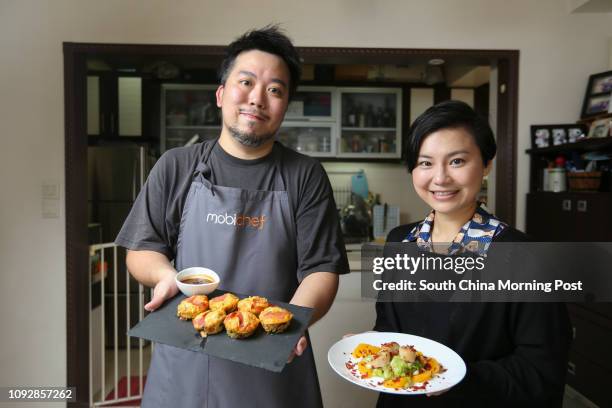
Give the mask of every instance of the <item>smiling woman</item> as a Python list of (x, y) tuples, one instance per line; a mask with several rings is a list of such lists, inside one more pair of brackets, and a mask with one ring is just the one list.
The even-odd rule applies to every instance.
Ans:
[[(491, 161), (485, 166), (478, 147), (473, 137), (463, 128), (440, 129), (429, 135), (422, 144), (418, 157), (417, 166), (413, 169), (412, 178), (415, 189), (420, 198), (428, 204), (436, 211), (438, 219), (445, 218), (450, 222), (454, 222), (462, 224), (474, 214), (477, 204), (477, 197), (481, 188), (483, 178), (491, 169)], [(450, 240), (439, 239), (443, 242), (450, 242)]]
[[(466, 376), (457, 386), (442, 394), (426, 398), (412, 397), (409, 405), (403, 396), (381, 394), (377, 407), (451, 407), (460, 406), (483, 407), (513, 407), (518, 406), (561, 407), (570, 336), (568, 315), (564, 304), (542, 303), (432, 303), (386, 302), (379, 300), (376, 305), (377, 320), (374, 329), (383, 332), (398, 332), (423, 336), (446, 345), (459, 354), (468, 367)], [(491, 169), (497, 146), (487, 121), (462, 102), (448, 101), (431, 107), (412, 124), (406, 151), (407, 163), (417, 195), (433, 209), (422, 222), (397, 227), (388, 234), (387, 242), (415, 242), (425, 249), (433, 247), (435, 251), (453, 255), (468, 252), (483, 257), (494, 242), (526, 241), (527, 237), (490, 213), (476, 201), (483, 178)], [(391, 256), (393, 245), (385, 248), (385, 257)]]

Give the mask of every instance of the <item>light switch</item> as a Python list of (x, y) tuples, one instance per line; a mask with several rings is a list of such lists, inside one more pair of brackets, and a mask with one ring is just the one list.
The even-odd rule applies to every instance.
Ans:
[(58, 183), (48, 182), (44, 182), (42, 186), (42, 198), (45, 199), (52, 199), (59, 200), (59, 185)]
[(60, 218), (60, 184), (56, 182), (50, 181), (45, 181), (42, 185), (42, 218)]
[(59, 218), (60, 214), (60, 204), (59, 200), (55, 200), (43, 199), (42, 206), (42, 214), (43, 218)]

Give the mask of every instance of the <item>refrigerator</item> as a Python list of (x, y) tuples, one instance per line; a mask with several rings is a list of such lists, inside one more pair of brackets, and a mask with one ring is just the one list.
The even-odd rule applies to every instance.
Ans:
[[(88, 220), (90, 244), (109, 243), (114, 241), (155, 161), (149, 149), (143, 146), (120, 144), (122, 145), (93, 146), (88, 147)], [(126, 252), (124, 248), (119, 248), (117, 255), (117, 343), (120, 348), (125, 348), (128, 344), (125, 336), (127, 319), (126, 303), (128, 291), (130, 300), (130, 321), (131, 325), (138, 321), (138, 283), (132, 279), (127, 283), (125, 259)], [(114, 347), (114, 298), (115, 292), (113, 271), (115, 267), (112, 250), (105, 250), (106, 277), (104, 282), (105, 316), (105, 344), (107, 348)], [(93, 282), (91, 290), (93, 312), (101, 305), (102, 294), (100, 282)], [(137, 347), (137, 342), (131, 340), (131, 347)], [(94, 264), (100, 259), (90, 259)]]
[(119, 231), (155, 160), (146, 147), (140, 146), (110, 145), (112, 146), (92, 146), (88, 148), (88, 192), (89, 216), (88, 223), (93, 224), (99, 224), (101, 238), (102, 242), (112, 242)]

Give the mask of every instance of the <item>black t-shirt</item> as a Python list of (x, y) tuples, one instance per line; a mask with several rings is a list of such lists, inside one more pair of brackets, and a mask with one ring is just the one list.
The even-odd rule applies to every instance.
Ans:
[[(561, 407), (571, 334), (568, 314), (564, 303), (470, 303), (384, 302), (378, 301), (376, 305), (377, 318), (374, 330), (400, 332), (426, 337), (446, 345), (458, 353), (466, 361), (467, 373), (463, 381), (446, 393), (433, 397), (406, 397), (382, 393), (377, 404), (378, 408), (413, 407), (440, 408), (465, 406), (476, 407)], [(527, 236), (514, 228), (508, 227), (493, 239), (494, 242), (528, 242)], [(416, 224), (398, 226), (388, 234), (387, 242), (402, 242)]]
[[(332, 191), (327, 175), (321, 165), (314, 159), (291, 150), (276, 142), (271, 153), (264, 157), (254, 160), (244, 160), (228, 155), (218, 143), (213, 147), (209, 160), (212, 171), (211, 181), (218, 185), (243, 189), (272, 191), (283, 189), (275, 172), (279, 172), (286, 189), (295, 219), (298, 262), (296, 271), (300, 280), (312, 272), (348, 273), (349, 268)], [(152, 170), (116, 239), (116, 244), (134, 250), (151, 250), (163, 253), (171, 260), (175, 257), (181, 215), (197, 164), (202, 161), (208, 142), (172, 149), (163, 154)], [(278, 159), (281, 166), (276, 165)]]

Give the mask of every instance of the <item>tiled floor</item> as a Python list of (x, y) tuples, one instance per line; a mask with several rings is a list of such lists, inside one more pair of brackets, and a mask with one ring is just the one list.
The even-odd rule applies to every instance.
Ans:
[[(105, 396), (115, 388), (115, 365), (114, 350), (110, 349), (106, 350), (105, 361), (105, 388), (104, 392), (100, 392), (101, 384), (95, 384), (94, 391), (94, 402), (103, 400)], [(118, 350), (117, 359), (118, 363), (117, 380), (127, 375), (127, 350)], [(130, 351), (130, 376), (138, 376), (140, 369), (140, 356), (137, 348)], [(149, 367), (151, 352), (151, 346), (143, 347), (142, 358), (142, 369), (143, 375), (146, 375)]]

